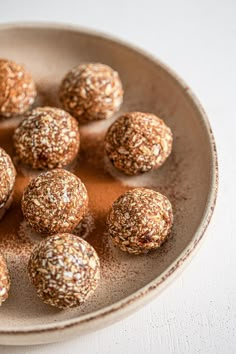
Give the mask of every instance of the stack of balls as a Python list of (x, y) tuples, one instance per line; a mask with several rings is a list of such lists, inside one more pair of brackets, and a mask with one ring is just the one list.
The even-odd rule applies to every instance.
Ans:
[[(44, 237), (33, 250), (28, 265), (29, 277), (39, 297), (47, 304), (63, 309), (79, 306), (93, 293), (99, 284), (100, 274), (100, 264), (98, 255), (90, 244), (72, 233), (84, 217), (88, 209), (88, 195), (85, 185), (75, 174), (63, 169), (73, 162), (78, 155), (80, 147), (80, 139), (79, 124), (110, 118), (119, 110), (123, 101), (123, 89), (119, 74), (107, 65), (96, 63), (80, 64), (68, 72), (62, 81), (59, 90), (59, 98), (63, 108), (47, 107), (32, 107), (36, 96), (36, 86), (30, 74), (21, 65), (4, 59), (0, 61), (0, 115), (6, 119), (17, 116), (23, 118), (14, 131), (13, 141), (17, 163), (26, 165), (32, 169), (45, 170), (30, 181), (23, 194), (21, 204), (23, 216), (32, 229)], [(124, 251), (134, 255), (146, 253), (151, 250), (159, 248), (168, 237), (173, 223), (173, 213), (171, 204), (167, 197), (153, 190), (144, 188), (135, 188), (120, 196), (113, 204), (107, 216), (107, 232), (114, 244)], [(166, 160), (172, 151), (172, 130), (155, 114), (139, 112), (130, 112), (122, 115), (109, 127), (104, 140), (105, 154), (110, 164), (119, 171), (129, 176), (133, 176), (159, 168)], [(4, 215), (12, 199), (16, 175), (15, 167), (9, 155), (0, 147), (0, 219)], [(5, 259), (0, 254), (0, 306), (8, 296), (10, 285), (10, 278)]]

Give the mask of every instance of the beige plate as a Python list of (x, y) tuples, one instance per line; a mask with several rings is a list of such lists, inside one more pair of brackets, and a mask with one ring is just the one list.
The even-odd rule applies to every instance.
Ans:
[[(112, 178), (106, 170), (107, 168), (100, 154), (100, 170), (91, 157), (94, 151), (102, 148), (101, 136), (112, 121), (96, 123), (82, 129), (84, 147), (82, 147), (83, 163), (79, 166), (77, 174), (84, 180), (90, 194), (91, 208), (95, 215), (95, 231), (87, 238), (97, 250), (101, 258), (102, 268), (102, 281), (96, 293), (79, 310), (59, 311), (41, 303), (28, 281), (25, 269), (31, 246), (18, 230), (27, 231), (19, 211), (19, 204), (23, 186), (27, 183), (28, 179), (19, 171), (14, 204), (1, 222), (0, 235), (1, 247), (7, 258), (11, 272), (12, 286), (10, 297), (0, 309), (0, 344), (28, 344), (54, 342), (96, 330), (123, 318), (153, 298), (183, 269), (182, 265), (192, 256), (208, 225), (214, 208), (217, 190), (217, 159), (214, 139), (206, 115), (198, 101), (185, 83), (163, 64), (149, 55), (129, 45), (102, 35), (68, 26), (35, 24), (17, 24), (0, 26), (0, 57), (10, 58), (26, 65), (35, 78), (39, 91), (38, 104), (47, 104), (58, 105), (56, 93), (59, 82), (67, 70), (81, 62), (100, 62), (108, 64), (118, 70), (124, 83), (125, 97), (121, 112), (136, 110), (152, 112), (163, 118), (172, 129), (174, 134), (174, 147), (172, 155), (164, 165), (157, 171), (133, 178), (125, 178), (111, 170)], [(106, 237), (102, 233), (106, 212), (111, 203), (128, 186), (147, 186), (158, 189), (167, 195), (173, 204), (175, 213), (175, 223), (171, 237), (160, 250), (153, 252), (146, 256), (130, 256), (107, 245)], [(11, 155), (13, 150), (10, 145), (12, 129), (16, 121), (2, 121), (0, 125), (0, 145), (5, 147)], [(91, 144), (86, 148), (86, 137), (89, 133)]]

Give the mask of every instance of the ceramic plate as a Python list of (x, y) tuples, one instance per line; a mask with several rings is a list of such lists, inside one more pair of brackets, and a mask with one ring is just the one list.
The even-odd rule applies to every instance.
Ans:
[[(107, 122), (97, 122), (81, 128), (81, 153), (75, 164), (68, 167), (79, 176), (87, 186), (90, 200), (90, 213), (81, 230), (86, 238), (96, 249), (101, 259), (102, 273), (101, 283), (95, 294), (80, 308), (66, 311), (60, 311), (42, 303), (29, 282), (26, 273), (26, 267), (31, 249), (39, 237), (33, 234), (25, 223), (20, 210), (20, 201), (23, 189), (35, 172), (18, 167), (18, 174), (13, 204), (0, 224), (0, 246), (8, 261), (12, 280), (10, 296), (0, 309), (0, 344), (28, 344), (60, 341), (72, 336), (77, 336), (106, 326), (124, 317), (146, 303), (155, 296), (183, 269), (183, 265), (192, 257), (209, 223), (214, 207), (217, 188), (217, 160), (214, 140), (208, 120), (198, 101), (187, 85), (162, 63), (140, 50), (107, 36), (69, 26), (37, 24), (0, 26), (0, 57), (11, 59), (24, 64), (31, 72), (37, 84), (38, 94), (36, 105), (60, 106), (57, 96), (58, 85), (66, 72), (71, 68), (81, 62), (101, 62), (109, 65), (119, 71), (124, 87), (124, 102), (119, 113)], [(103, 231), (107, 212), (113, 200), (126, 190), (137, 186), (144, 186), (156, 189), (168, 196), (173, 205), (175, 218), (173, 230), (168, 241), (158, 250), (142, 256), (131, 256), (116, 249), (110, 244)], [(173, 131), (174, 137), (173, 152), (164, 165), (156, 171), (137, 177), (126, 177), (117, 173), (106, 164), (103, 154), (103, 136), (107, 128), (120, 113), (134, 111), (153, 112), (166, 121)], [(14, 127), (22, 118), (0, 121), (0, 145), (14, 157), (11, 138)]]

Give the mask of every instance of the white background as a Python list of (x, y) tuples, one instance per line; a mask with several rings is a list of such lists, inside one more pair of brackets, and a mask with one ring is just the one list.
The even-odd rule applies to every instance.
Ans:
[(220, 171), (220, 187), (217, 206), (204, 243), (190, 265), (178, 279), (154, 301), (132, 316), (113, 326), (89, 335), (59, 344), (30, 347), (0, 347), (0, 354), (26, 354), (30, 353), (51, 354), (97, 353), (101, 354), (112, 353), (146, 353), (194, 353), (231, 354), (236, 353), (236, 251), (235, 203), (236, 191), (235, 185), (236, 121), (235, 107), (236, 103), (236, 0), (155, 0), (135, 1), (122, 0), (84, 1), (74, 0), (27, 0), (0, 0), (0, 22), (21, 21), (49, 21), (71, 23), (93, 28), (118, 36), (147, 50), (163, 60), (185, 79), (199, 97), (209, 116), (217, 142)]

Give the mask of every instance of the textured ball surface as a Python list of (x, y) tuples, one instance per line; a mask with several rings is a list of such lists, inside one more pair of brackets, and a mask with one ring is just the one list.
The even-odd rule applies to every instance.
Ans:
[(36, 169), (51, 169), (65, 166), (74, 160), (79, 150), (80, 140), (79, 129), (77, 121), (68, 113), (60, 109), (49, 107), (35, 108), (19, 125), (14, 132), (14, 145), (16, 153), (20, 161)]
[(107, 231), (113, 242), (117, 246), (123, 251), (133, 254), (145, 253), (153, 249), (160, 247), (162, 243), (166, 240), (172, 226), (173, 220), (173, 215), (171, 203), (165, 196), (153, 190), (142, 188), (136, 188), (120, 196), (113, 204), (107, 218)]
[(25, 218), (32, 228), (36, 231), (43, 234), (51, 234), (72, 231), (82, 219), (87, 211), (88, 201), (87, 191), (84, 185), (77, 176), (65, 170), (59, 169), (55, 169), (41, 174), (32, 180), (26, 188), (23, 194), (22, 201), (22, 211)]
[(172, 134), (170, 129), (163, 121), (153, 114), (137, 112), (130, 112), (132, 113), (127, 113), (118, 118), (110, 127), (107, 132), (105, 139), (105, 150), (108, 157), (112, 164), (119, 170), (128, 175), (134, 175), (146, 172), (161, 166), (170, 154), (172, 147)]
[(8, 298), (10, 286), (10, 278), (9, 273), (6, 262), (3, 256), (1, 254), (0, 257), (0, 307), (4, 301)]
[(95, 120), (101, 120), (109, 118), (117, 111), (119, 110), (123, 100), (123, 88), (118, 73), (108, 66), (100, 63), (90, 63), (88, 64), (82, 64), (77, 66), (67, 73), (60, 86), (59, 95), (61, 102), (65, 110), (69, 112), (81, 122), (87, 122)]
[(38, 244), (33, 251), (28, 266), (28, 272), (31, 282), (35, 287), (38, 295), (45, 303), (62, 309), (76, 307), (85, 301), (95, 290), (98, 284), (100, 277), (100, 265), (98, 255), (91, 245), (84, 240), (71, 234), (56, 234), (45, 239)]
[(12, 193), (14, 187), (16, 174), (15, 168), (11, 159), (9, 155), (1, 148), (0, 149), (0, 216), (1, 214), (1, 209), (4, 208)]
[(10, 117), (22, 114), (28, 110), (34, 102), (36, 95), (36, 90), (34, 82), (30, 74), (26, 71), (24, 67), (12, 61), (4, 59), (0, 59), (0, 116)]

